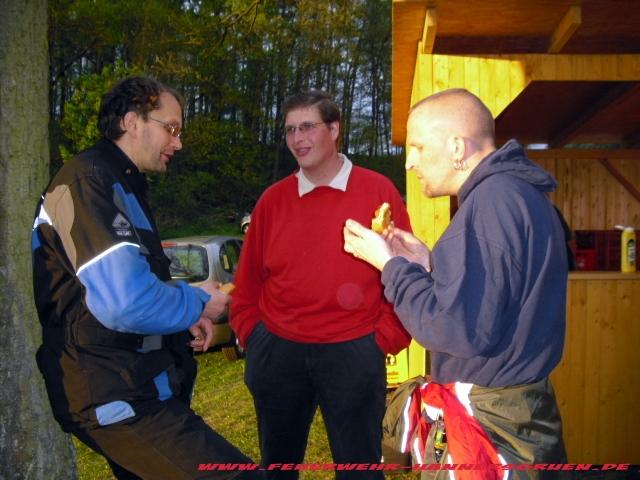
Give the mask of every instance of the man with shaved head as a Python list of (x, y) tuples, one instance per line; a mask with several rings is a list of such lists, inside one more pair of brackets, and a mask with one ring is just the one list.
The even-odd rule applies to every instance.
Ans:
[[(406, 169), (415, 172), (426, 197), (457, 195), (459, 208), (432, 251), (413, 235), (395, 227), (381, 236), (349, 219), (344, 228), (345, 250), (379, 268), (386, 298), (392, 303), (401, 322), (417, 341), (430, 351), (431, 377), (436, 384), (449, 388), (471, 416), (477, 419), (496, 450), (501, 463), (561, 463), (566, 461), (560, 417), (548, 375), (561, 359), (565, 332), (565, 311), (567, 264), (563, 230), (547, 194), (557, 186), (553, 177), (528, 159), (522, 146), (512, 139), (497, 150), (494, 140), (494, 123), (491, 113), (476, 96), (463, 89), (450, 89), (428, 97), (412, 107), (408, 120)], [(454, 440), (448, 431), (450, 448)], [(446, 410), (443, 422), (448, 429)]]

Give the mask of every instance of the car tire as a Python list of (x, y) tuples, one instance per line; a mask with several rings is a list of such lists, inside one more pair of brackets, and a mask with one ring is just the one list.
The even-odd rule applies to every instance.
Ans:
[(244, 358), (246, 354), (243, 348), (239, 345), (238, 340), (234, 338), (234, 344), (231, 346), (221, 347), (221, 351), (226, 360), (231, 361), (235, 361), (239, 359)]

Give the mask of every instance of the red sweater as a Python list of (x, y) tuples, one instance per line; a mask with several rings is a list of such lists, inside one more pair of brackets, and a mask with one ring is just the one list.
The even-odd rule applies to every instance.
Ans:
[(273, 185), (263, 193), (252, 213), (251, 226), (245, 239), (235, 279), (236, 284), (231, 311), (231, 324), (243, 346), (258, 321), (262, 320), (269, 331), (283, 338), (302, 343), (330, 343), (351, 340), (376, 331), (376, 341), (384, 352), (396, 353), (409, 344), (410, 337), (398, 320), (391, 305), (384, 299), (380, 273), (377, 269), (345, 252), (343, 248), (343, 226), (349, 217), (368, 227), (376, 209), (384, 201), (391, 203), (393, 221), (399, 228), (410, 230), (409, 218), (398, 191), (387, 178), (377, 173), (354, 165), (345, 192), (328, 187), (318, 187), (301, 198), (297, 193), (298, 178), (291, 175)]

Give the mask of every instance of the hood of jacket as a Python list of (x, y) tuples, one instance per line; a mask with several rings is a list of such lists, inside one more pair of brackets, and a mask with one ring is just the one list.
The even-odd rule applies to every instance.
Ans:
[(539, 190), (545, 192), (553, 191), (557, 186), (557, 182), (554, 177), (527, 158), (524, 148), (517, 141), (512, 139), (483, 159), (473, 171), (458, 192), (459, 204), (463, 201), (475, 187), (487, 178), (496, 174), (504, 174), (516, 177), (529, 183)]

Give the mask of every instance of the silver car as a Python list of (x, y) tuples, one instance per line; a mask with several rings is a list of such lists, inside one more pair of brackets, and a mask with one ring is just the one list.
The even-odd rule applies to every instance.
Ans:
[[(242, 245), (242, 239), (234, 237), (218, 235), (220, 236), (195, 236), (162, 240), (162, 246), (166, 255), (171, 262), (170, 267), (170, 273), (173, 280), (182, 280), (193, 286), (197, 286), (211, 280), (223, 283), (233, 282)], [(227, 360), (234, 360), (243, 356), (243, 351), (239, 346), (232, 330), (229, 325), (227, 316), (223, 315), (214, 325), (214, 339), (211, 346), (220, 349)]]

